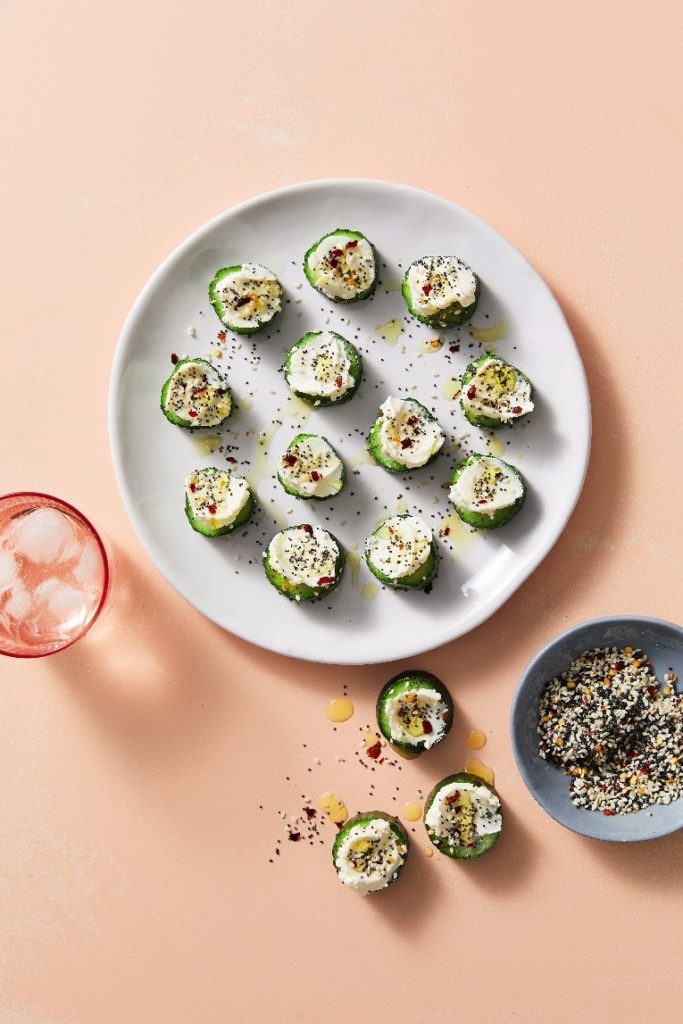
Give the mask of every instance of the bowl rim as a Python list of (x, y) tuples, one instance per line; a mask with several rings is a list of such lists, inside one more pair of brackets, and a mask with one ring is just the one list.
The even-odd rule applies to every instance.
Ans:
[(645, 835), (632, 837), (593, 835), (561, 819), (546, 806), (539, 796), (529, 777), (525, 760), (518, 742), (516, 726), (520, 713), (520, 707), (525, 694), (528, 681), (534, 670), (546, 655), (561, 642), (577, 637), (589, 627), (623, 624), (631, 624), (635, 626), (650, 625), (671, 630), (683, 639), (683, 626), (665, 619), (649, 616), (630, 614), (616, 614), (618, 615), (601, 616), (586, 620), (568, 628), (545, 643), (527, 664), (521, 673), (511, 705), (509, 720), (509, 731), (511, 744), (516, 766), (527, 790), (537, 804), (548, 816), (568, 830), (587, 839), (610, 842), (625, 843), (652, 841), (672, 834), (683, 829), (683, 822), (651, 836)]

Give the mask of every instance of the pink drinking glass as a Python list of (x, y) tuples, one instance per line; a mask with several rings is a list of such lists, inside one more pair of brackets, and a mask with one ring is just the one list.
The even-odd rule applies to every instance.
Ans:
[(103, 539), (87, 518), (66, 501), (39, 492), (19, 492), (0, 496), (0, 654), (21, 658), (43, 657), (69, 647), (86, 633), (99, 616), (105, 604), (110, 584), (110, 565)]

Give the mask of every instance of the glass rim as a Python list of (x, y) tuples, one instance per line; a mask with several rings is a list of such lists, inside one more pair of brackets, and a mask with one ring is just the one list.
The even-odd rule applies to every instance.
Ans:
[(109, 559), (104, 542), (101, 535), (88, 517), (76, 507), (66, 500), (45, 492), (27, 490), (0, 494), (0, 506), (9, 499), (18, 498), (31, 498), (44, 499), (66, 509), (80, 520), (88, 529), (96, 541), (102, 558), (104, 575), (101, 595), (97, 606), (85, 628), (75, 637), (68, 642), (61, 646), (49, 651), (30, 653), (23, 653), (7, 651), (0, 646), (0, 655), (23, 660), (47, 657), (67, 649), (83, 638), (99, 617), (102, 611), (109, 591), (111, 575)]

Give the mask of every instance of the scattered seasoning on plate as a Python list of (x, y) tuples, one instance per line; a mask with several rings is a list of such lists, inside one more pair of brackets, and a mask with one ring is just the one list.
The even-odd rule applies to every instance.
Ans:
[(576, 806), (599, 811), (608, 816), (635, 812), (655, 804), (669, 804), (683, 795), (683, 696), (675, 692), (676, 677), (671, 671), (665, 674), (661, 687), (653, 671), (653, 665), (642, 650), (626, 646), (621, 651), (615, 648), (595, 649), (580, 655), (565, 672), (546, 683), (539, 700), (539, 753), (543, 758), (560, 767), (571, 777), (570, 787), (571, 797)]

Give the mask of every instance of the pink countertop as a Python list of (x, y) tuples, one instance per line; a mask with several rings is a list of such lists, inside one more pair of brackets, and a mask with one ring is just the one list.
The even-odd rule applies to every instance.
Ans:
[[(509, 704), (521, 669), (541, 644), (569, 625), (595, 615), (632, 612), (673, 619), (681, 614), (679, 425), (681, 292), (678, 230), (681, 215), (679, 7), (670, 3), (464, 4), (253, 2), (44, 3), (3, 5), (0, 21), (6, 49), (0, 72), (5, 103), (2, 173), (4, 395), (0, 489), (36, 488), (69, 498), (107, 532), (115, 549), (117, 577), (110, 611), (81, 645), (35, 664), (2, 659), (0, 958), (1, 1024), (339, 1024), (355, 1016), (398, 1024), (438, 1024), (459, 1018), (504, 1022), (666, 1019), (681, 1002), (680, 884), (683, 832), (651, 844), (622, 847), (585, 840), (555, 825), (532, 801), (515, 770), (507, 729)], [(471, 208), (515, 243), (547, 279), (563, 306), (586, 365), (593, 403), (594, 443), (585, 490), (562, 538), (540, 568), (497, 615), (466, 637), (419, 660), (451, 687), (460, 716), (447, 750), (374, 776), (378, 806), (395, 809), (463, 762), (467, 727), (482, 727), (507, 813), (507, 833), (492, 857), (468, 866), (423, 856), (422, 826), (405, 879), (384, 897), (362, 900), (336, 883), (328, 856), (334, 828), (322, 827), (324, 845), (288, 844), (279, 812), (295, 813), (326, 789), (336, 789), (352, 808), (368, 806), (369, 775), (353, 755), (380, 685), (396, 668), (325, 669), (269, 655), (217, 629), (176, 596), (150, 564), (126, 520), (110, 467), (106, 423), (108, 376), (117, 334), (136, 293), (162, 258), (194, 228), (235, 201), (287, 183), (334, 175), (404, 180)], [(347, 683), (357, 716), (334, 732), (324, 707)]]

